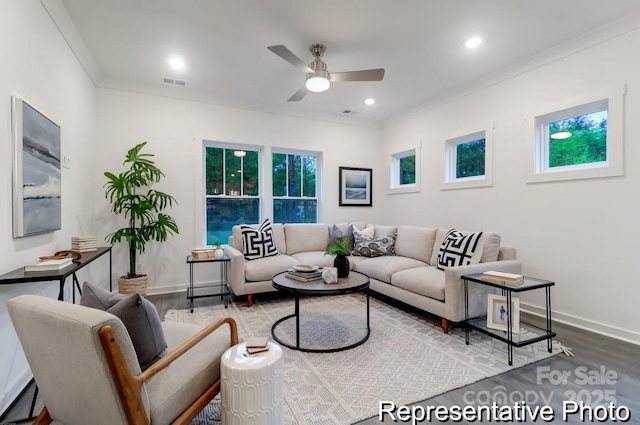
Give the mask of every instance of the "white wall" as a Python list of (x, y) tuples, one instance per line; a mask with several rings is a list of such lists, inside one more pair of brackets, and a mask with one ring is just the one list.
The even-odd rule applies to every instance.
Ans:
[[(227, 107), (160, 96), (139, 94), (126, 91), (102, 88), (97, 90), (97, 134), (96, 154), (100, 160), (92, 171), (92, 178), (97, 178), (94, 185), (95, 214), (99, 240), (123, 224), (123, 219), (113, 216), (105, 199), (102, 185), (106, 179), (101, 175), (105, 171), (120, 172), (126, 151), (141, 141), (148, 141), (145, 151), (155, 154), (156, 165), (167, 175), (159, 185), (160, 189), (174, 196), (180, 204), (169, 213), (176, 219), (181, 233), (165, 244), (149, 243), (146, 254), (141, 257), (140, 270), (150, 274), (149, 293), (186, 289), (188, 282), (188, 269), (185, 259), (192, 249), (203, 245), (204, 212), (202, 193), (202, 140), (263, 146), (267, 159), (272, 148), (289, 148), (323, 152), (322, 196), (319, 221), (329, 223), (356, 220), (376, 221), (376, 208), (350, 207), (338, 207), (338, 166), (369, 167), (378, 170), (380, 133), (378, 128), (347, 125)], [(114, 278), (127, 271), (126, 248), (122, 243), (114, 246)], [(383, 198), (386, 175), (374, 173), (374, 205)], [(195, 282), (209, 282), (217, 280), (217, 267), (210, 267), (211, 273), (203, 273), (203, 267), (197, 267)], [(264, 180), (263, 185), (269, 188), (270, 180)]]
[[(51, 254), (58, 250), (70, 248), (70, 236), (93, 232), (92, 209), (90, 205), (93, 198), (92, 188), (88, 178), (91, 174), (94, 119), (94, 88), (39, 1), (35, 0), (0, 1), (0, 55), (3, 65), (0, 69), (0, 156), (2, 163), (0, 175), (0, 275), (34, 261), (40, 256)], [(51, 233), (17, 239), (12, 238), (12, 187), (11, 98), (12, 94), (22, 98), (61, 127), (62, 155), (70, 157), (70, 169), (62, 169), (62, 230)], [(26, 384), (31, 376), (6, 310), (6, 302), (14, 296), (25, 293), (36, 293), (56, 298), (58, 291), (58, 283), (31, 283), (16, 285), (0, 285), (0, 413), (4, 410)], [(86, 270), (80, 277), (90, 275)]]
[[(516, 247), (525, 274), (553, 280), (558, 284), (552, 290), (554, 318), (604, 333), (640, 343), (640, 316), (637, 304), (640, 294), (636, 273), (637, 241), (640, 236), (638, 190), (640, 186), (640, 153), (637, 141), (640, 137), (640, 58), (633, 53), (640, 42), (640, 30), (635, 30), (543, 65), (491, 86), (419, 111), (385, 126), (383, 133), (384, 154), (388, 155), (422, 144), (422, 190), (419, 194), (387, 195), (383, 215), (395, 223), (421, 224), (445, 227), (454, 226), (462, 229), (497, 230), (503, 235), (503, 245)], [(625, 131), (625, 173), (623, 177), (538, 184), (526, 184), (526, 178), (533, 168), (533, 160), (529, 157), (530, 129), (526, 124), (537, 113), (553, 106), (558, 100), (578, 97), (591, 91), (627, 83)], [(494, 185), (488, 188), (441, 191), (438, 185), (442, 180), (443, 143), (446, 137), (471, 126), (495, 121), (493, 161)], [(537, 295), (525, 297), (531, 311), (544, 304), (544, 299)]]

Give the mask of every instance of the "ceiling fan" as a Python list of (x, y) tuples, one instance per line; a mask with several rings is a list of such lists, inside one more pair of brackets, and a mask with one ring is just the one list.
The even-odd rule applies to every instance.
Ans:
[(320, 59), (327, 48), (321, 44), (313, 44), (309, 48), (315, 59), (308, 65), (299, 58), (283, 45), (279, 45), (269, 46), (268, 49), (297, 68), (306, 73), (306, 81), (304, 86), (288, 99), (288, 101), (300, 101), (309, 91), (316, 92), (322, 92), (328, 90), (331, 82), (356, 81), (382, 81), (385, 71), (383, 68), (363, 70), (329, 73), (326, 64)]

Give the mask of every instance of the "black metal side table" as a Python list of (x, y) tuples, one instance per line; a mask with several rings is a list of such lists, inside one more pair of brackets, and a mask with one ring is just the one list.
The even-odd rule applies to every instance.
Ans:
[[(489, 278), (481, 273), (462, 276), (464, 287), (465, 313), (465, 329), (466, 345), (470, 344), (469, 336), (470, 330), (476, 330), (506, 343), (508, 350), (508, 364), (513, 365), (513, 347), (522, 347), (543, 340), (547, 340), (548, 351), (552, 352), (552, 338), (557, 335), (552, 331), (551, 310), (551, 288), (556, 282), (524, 276), (520, 282), (509, 282), (494, 278)], [(499, 330), (488, 327), (487, 317), (469, 318), (469, 282), (489, 286), (500, 290), (506, 301), (506, 318), (512, 318), (512, 294), (544, 288), (546, 297), (546, 327), (542, 328), (523, 322), (519, 323), (519, 333), (514, 332), (514, 325), (512, 320), (506, 319), (506, 330)]]
[[(224, 303), (225, 308), (227, 308), (229, 292), (227, 277), (227, 266), (230, 261), (230, 259), (226, 254), (219, 258), (212, 258), (196, 259), (189, 255), (186, 258), (186, 263), (189, 264), (190, 274), (189, 283), (189, 287), (187, 291), (187, 296), (191, 313), (193, 313), (194, 307), (194, 299), (207, 297), (220, 296)], [(198, 287), (199, 288), (194, 288), (194, 274), (193, 270), (194, 264), (200, 264), (202, 263), (218, 263), (220, 268), (220, 281), (218, 285)], [(210, 292), (212, 288), (216, 288), (217, 292)]]

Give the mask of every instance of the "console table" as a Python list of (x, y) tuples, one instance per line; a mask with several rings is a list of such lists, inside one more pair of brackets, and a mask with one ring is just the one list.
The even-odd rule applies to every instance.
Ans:
[[(75, 304), (75, 289), (77, 288), (81, 296), (82, 292), (77, 276), (76, 272), (107, 253), (109, 254), (109, 290), (112, 291), (112, 246), (106, 247), (98, 247), (96, 251), (86, 252), (81, 253), (81, 259), (74, 261), (71, 265), (60, 270), (55, 270), (28, 272), (22, 267), (7, 273), (0, 275), (0, 285), (19, 284), (26, 283), (52, 281), (59, 281), (59, 289), (58, 300), (64, 301), (64, 287), (67, 277), (72, 276), (72, 300)], [(36, 385), (32, 400), (28, 417), (13, 422), (19, 423), (27, 421), (31, 421), (35, 419), (34, 412), (35, 404), (38, 393), (38, 388)], [(4, 415), (12, 409), (16, 402), (33, 381), (33, 377), (28, 385), (21, 393), (16, 400), (14, 400), (0, 417), (0, 424), (4, 419)]]
[(28, 272), (22, 267), (4, 274), (0, 276), (0, 285), (50, 281), (59, 281), (59, 289), (58, 300), (64, 301), (64, 287), (67, 277), (72, 276), (72, 299), (75, 304), (75, 288), (77, 288), (79, 293), (82, 294), (80, 285), (76, 275), (76, 272), (89, 264), (98, 258), (108, 253), (109, 255), (109, 290), (112, 291), (112, 257), (111, 252), (112, 246), (106, 247), (98, 247), (96, 251), (82, 253), (82, 257), (78, 260), (74, 261), (72, 265), (59, 270), (55, 270)]
[[(551, 309), (551, 288), (556, 282), (524, 276), (522, 280), (516, 284), (503, 281), (499, 279), (486, 277), (482, 273), (478, 274), (461, 276), (464, 286), (465, 316), (465, 330), (466, 344), (469, 345), (469, 331), (473, 329), (507, 343), (508, 353), (508, 364), (513, 365), (513, 347), (520, 347), (540, 341), (547, 340), (548, 351), (552, 353), (552, 339), (557, 334), (552, 332)], [(494, 329), (487, 327), (487, 317), (469, 318), (469, 282), (500, 289), (506, 300), (506, 318), (512, 318), (512, 294), (522, 292), (540, 289), (544, 289), (546, 297), (546, 325), (544, 329), (521, 321), (519, 334), (514, 332), (512, 320), (507, 319), (506, 331)]]

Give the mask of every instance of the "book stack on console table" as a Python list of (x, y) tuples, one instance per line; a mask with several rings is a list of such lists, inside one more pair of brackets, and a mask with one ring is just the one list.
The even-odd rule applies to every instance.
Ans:
[(523, 275), (519, 274), (510, 273), (497, 271), (487, 271), (483, 272), (483, 276), (490, 279), (497, 280), (501, 281), (507, 284), (517, 285), (523, 282)]
[(25, 272), (53, 271), (61, 270), (73, 264), (72, 258), (64, 258), (62, 259), (42, 259), (35, 263), (24, 266)]
[(71, 238), (71, 249), (75, 251), (81, 252), (93, 252), (97, 251), (97, 238), (94, 236), (76, 236)]
[(252, 337), (247, 339), (245, 343), (247, 352), (250, 355), (259, 353), (264, 352), (269, 350), (268, 345), (268, 337)]

